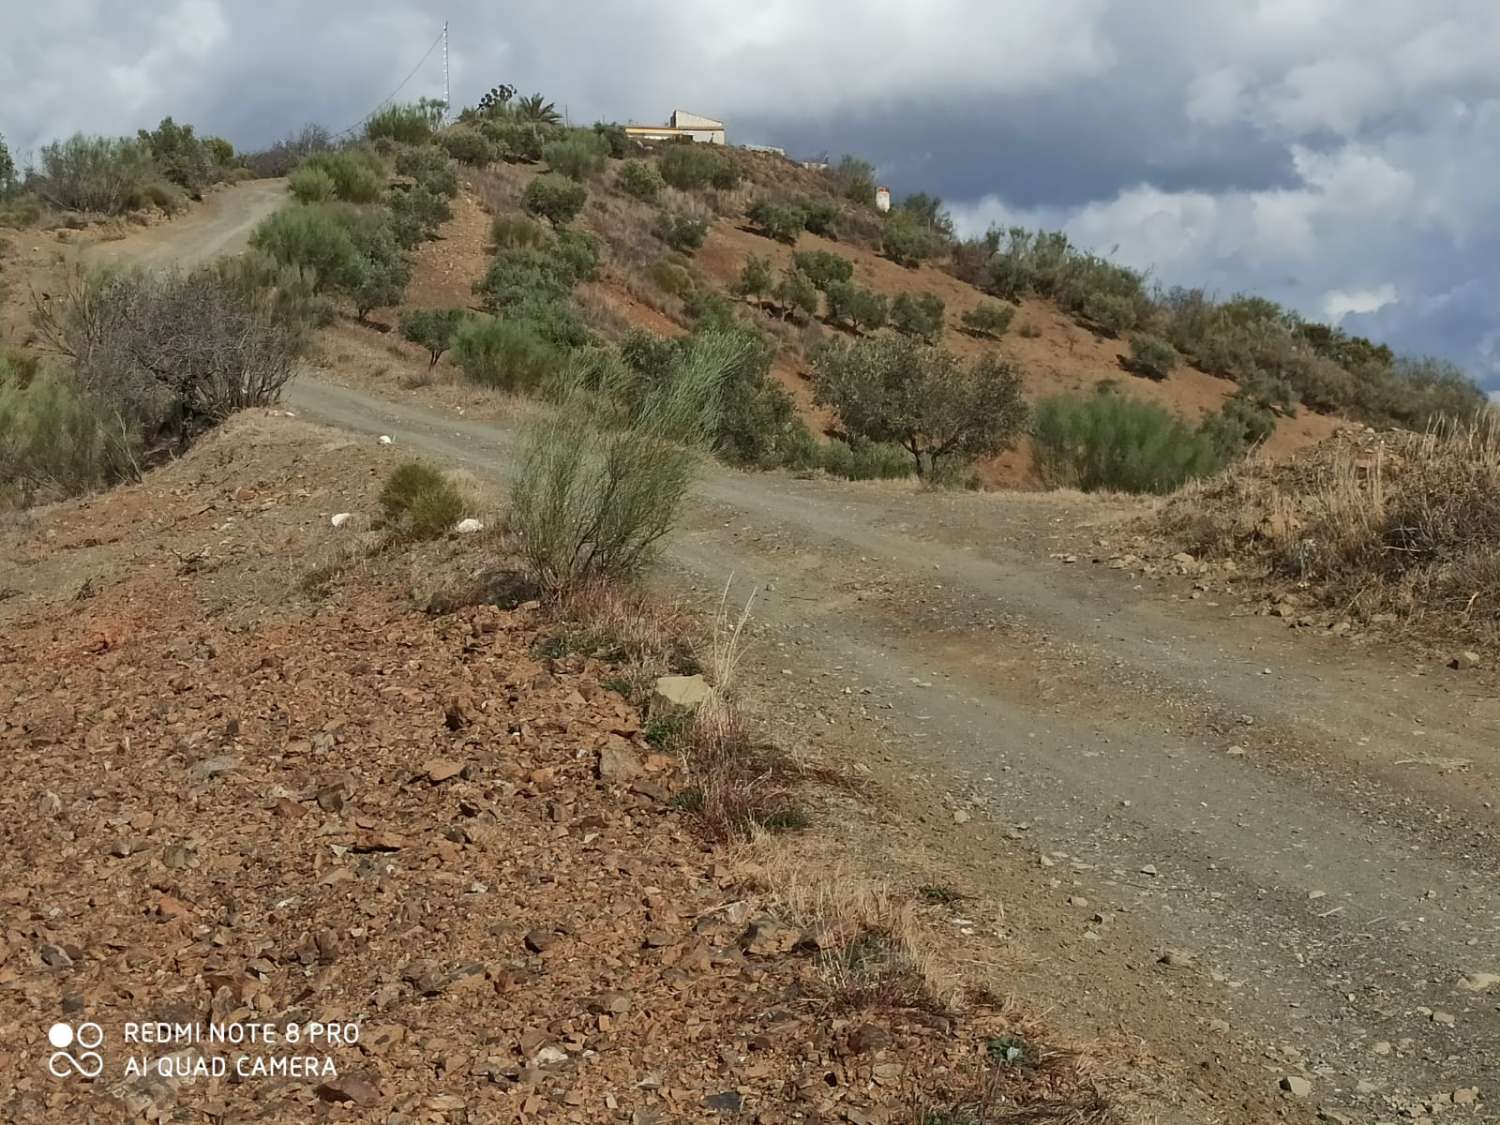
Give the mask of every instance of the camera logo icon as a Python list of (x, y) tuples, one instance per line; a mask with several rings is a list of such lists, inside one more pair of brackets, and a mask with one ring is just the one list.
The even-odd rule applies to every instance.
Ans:
[[(48, 1060), (48, 1070), (55, 1078), (65, 1078), (75, 1075), (88, 1079), (98, 1078), (104, 1068), (103, 1056), (96, 1050), (104, 1041), (104, 1031), (97, 1023), (89, 1022), (80, 1023), (76, 1029), (71, 1025), (59, 1022), (52, 1025), (48, 1031), (48, 1041), (55, 1050)], [(69, 1048), (78, 1048), (77, 1053), (70, 1053)]]

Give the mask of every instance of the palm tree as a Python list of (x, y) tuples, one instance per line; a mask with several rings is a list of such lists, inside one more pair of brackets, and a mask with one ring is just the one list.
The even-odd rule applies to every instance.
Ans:
[(554, 103), (547, 101), (541, 93), (520, 98), (515, 104), (513, 111), (517, 119), (527, 122), (546, 125), (561, 123), (561, 115), (557, 110)]

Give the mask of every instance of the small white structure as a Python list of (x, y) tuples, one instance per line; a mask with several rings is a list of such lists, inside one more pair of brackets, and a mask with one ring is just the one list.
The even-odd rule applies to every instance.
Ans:
[(883, 185), (876, 188), (875, 201), (875, 205), (877, 210), (883, 213), (891, 211), (891, 194), (889, 189)]
[(674, 110), (667, 126), (629, 125), (625, 127), (625, 134), (633, 140), (648, 143), (684, 139), (699, 143), (706, 143), (722, 145), (726, 143), (725, 123), (714, 119), (680, 110)]
[(740, 147), (748, 151), (770, 154), (785, 157), (786, 153), (784, 148), (777, 146), (757, 144), (744, 144), (738, 147)]

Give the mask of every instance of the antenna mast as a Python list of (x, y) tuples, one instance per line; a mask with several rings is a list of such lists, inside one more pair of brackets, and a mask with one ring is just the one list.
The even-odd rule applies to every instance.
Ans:
[(443, 61), (445, 92), (443, 118), (445, 122), (452, 119), (451, 101), (451, 90), (449, 66), (449, 46), (448, 23), (445, 19), (443, 26)]

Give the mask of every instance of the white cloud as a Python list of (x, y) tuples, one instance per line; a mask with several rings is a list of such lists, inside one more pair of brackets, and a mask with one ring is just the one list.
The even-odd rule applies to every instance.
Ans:
[(1366, 314), (1376, 312), (1400, 300), (1394, 284), (1386, 283), (1372, 288), (1343, 290), (1339, 289), (1331, 290), (1324, 294), (1322, 302), (1322, 313), (1333, 323), (1337, 323), (1350, 314)]

